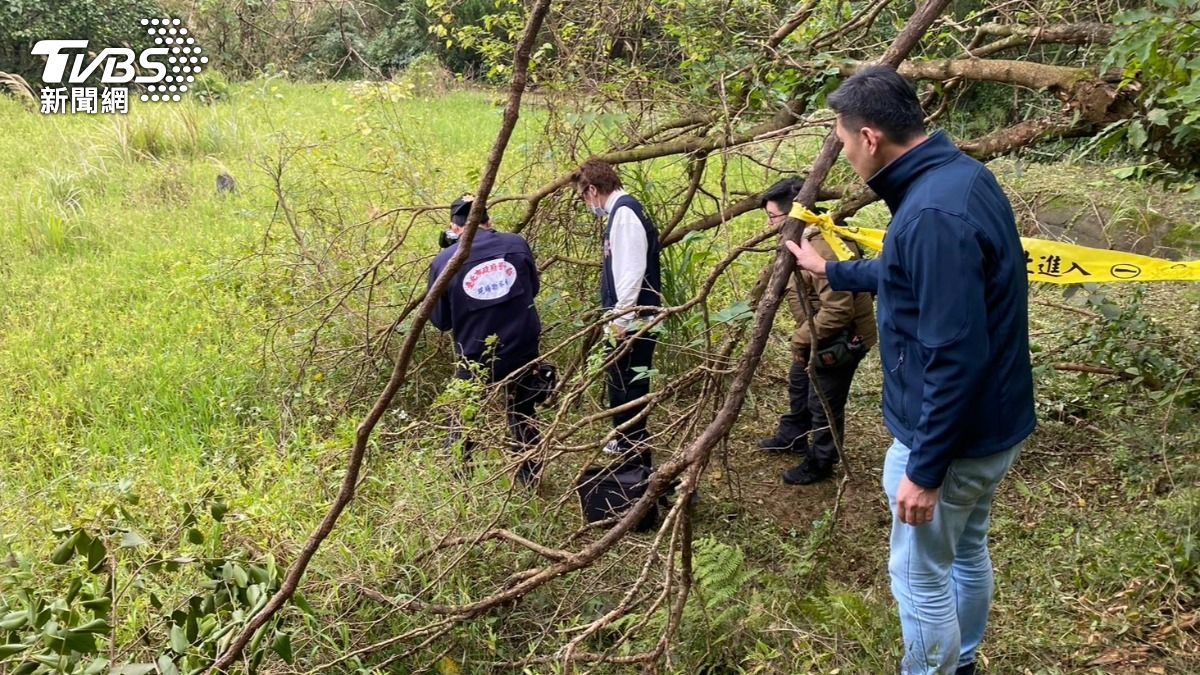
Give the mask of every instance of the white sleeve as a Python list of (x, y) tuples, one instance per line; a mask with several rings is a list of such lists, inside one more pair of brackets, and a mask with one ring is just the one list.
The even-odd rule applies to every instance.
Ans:
[[(617, 298), (615, 309), (622, 309), (636, 306), (637, 299), (644, 282), (648, 244), (645, 229), (632, 210), (627, 207), (620, 207), (614, 215), (610, 236), (611, 260), (614, 284)], [(612, 322), (623, 329), (635, 317), (627, 314), (616, 317)]]

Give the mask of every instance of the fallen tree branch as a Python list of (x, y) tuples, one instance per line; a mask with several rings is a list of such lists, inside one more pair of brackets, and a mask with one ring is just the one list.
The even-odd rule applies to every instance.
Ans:
[(968, 154), (982, 161), (1005, 154), (1019, 148), (1023, 148), (1046, 141), (1087, 136), (1096, 131), (1097, 125), (1083, 120), (1077, 120), (1066, 114), (1058, 114), (1050, 117), (1020, 122), (1010, 127), (998, 130), (979, 138), (959, 143), (959, 147)]
[[(662, 236), (661, 240), (664, 247), (677, 243), (690, 233), (710, 229), (761, 207), (761, 199), (766, 190), (744, 198), (717, 212), (696, 220), (686, 225), (669, 231)], [(817, 198), (820, 201), (838, 199), (844, 196), (843, 190), (836, 188), (822, 188)]]
[(1107, 367), (1088, 364), (1066, 363), (1055, 363), (1052, 368), (1059, 371), (1074, 372), (1103, 375), (1129, 380), (1135, 377), (1131, 374), (1115, 370)]
[(1079, 22), (1067, 24), (1054, 24), (1042, 26), (1028, 26), (1017, 24), (990, 23), (979, 26), (975, 29), (978, 34), (996, 37), (1008, 37), (1015, 36), (1032, 43), (1075, 44), (1079, 45), (1096, 43), (1107, 44), (1115, 34), (1117, 28), (1111, 24), (1095, 22)]
[(1101, 314), (1083, 308), (1065, 304), (1036, 299), (1030, 301), (1038, 305), (1067, 311), (1079, 314), (1093, 320), (1099, 320), (1103, 318)]
[(445, 549), (469, 544), (474, 545), (487, 541), (500, 539), (521, 546), (546, 558), (561, 562), (570, 558), (570, 552), (545, 546), (502, 528), (497, 528), (474, 537), (457, 537), (443, 541), (433, 548), (420, 554), (412, 562), (416, 564), (437, 552)]
[[(1080, 82), (1099, 79), (1096, 73), (1086, 68), (1053, 65), (1027, 61), (995, 59), (959, 58), (905, 62), (897, 69), (905, 77), (918, 80), (944, 80), (959, 78), (974, 81), (985, 81), (1025, 87), (1038, 90), (1057, 90), (1070, 91)], [(843, 61), (837, 65), (841, 73), (848, 76), (868, 64), (857, 61)], [(797, 67), (816, 67), (816, 64), (796, 63)], [(1119, 81), (1119, 77), (1104, 80)]]

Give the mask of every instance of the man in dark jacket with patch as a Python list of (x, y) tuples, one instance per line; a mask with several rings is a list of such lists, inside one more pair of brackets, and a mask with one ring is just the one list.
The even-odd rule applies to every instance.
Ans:
[(1011, 205), (989, 169), (960, 151), (943, 132), (925, 135), (922, 112), (912, 86), (888, 66), (871, 66), (849, 78), (827, 100), (837, 116), (836, 130), (851, 166), (886, 203), (892, 214), (884, 250), (877, 259), (829, 263), (805, 243), (786, 242), (802, 269), (826, 276), (833, 289), (876, 292), (884, 383), (883, 402), (885, 423), (896, 438), (885, 459), (883, 482), (894, 512), (889, 569), (906, 642), (902, 673), (975, 673), (975, 652), (985, 630), (994, 580), (987, 542), (990, 509), (998, 484), (1016, 459), (1035, 425), (1027, 309), (1027, 270)]
[[(520, 235), (495, 232), (485, 209), (468, 259), (455, 275), (430, 317), (431, 323), (441, 331), (452, 331), (456, 354), (464, 361), (455, 376), (467, 380), (473, 375), (466, 362), (476, 364), (489, 385), (502, 380), (538, 359), (541, 324), (534, 302), (540, 287), (539, 275), (529, 244)], [(515, 452), (523, 452), (538, 444), (539, 433), (534, 423), (534, 402), (518, 376), (506, 383), (506, 409)], [(459, 247), (457, 240), (463, 229), (473, 201), (469, 195), (455, 201), (451, 207), (450, 229), (442, 235), (443, 248), (432, 264), (429, 280), (430, 287)], [(528, 459), (519, 466), (517, 478), (523, 482), (532, 482), (540, 472), (540, 463)], [(474, 443), (467, 438), (463, 450), (464, 459), (469, 460)]]

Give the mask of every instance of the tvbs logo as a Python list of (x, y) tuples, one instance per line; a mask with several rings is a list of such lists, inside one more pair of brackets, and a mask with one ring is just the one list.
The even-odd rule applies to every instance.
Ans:
[[(49, 86), (41, 88), (41, 110), (42, 114), (75, 113), (128, 113), (129, 84), (144, 86), (139, 100), (153, 102), (179, 101), (209, 61), (179, 18), (151, 18), (140, 22), (156, 45), (138, 52), (127, 47), (108, 47), (93, 55), (88, 50), (89, 40), (43, 40), (36, 43), (30, 53), (47, 58), (41, 80)], [(86, 86), (91, 81), (102, 86)]]

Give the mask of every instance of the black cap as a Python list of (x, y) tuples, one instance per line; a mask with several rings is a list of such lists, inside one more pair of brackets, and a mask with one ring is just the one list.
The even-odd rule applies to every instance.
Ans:
[[(461, 197), (453, 202), (450, 207), (451, 215), (451, 222), (459, 226), (465, 226), (471, 208), (474, 200), (474, 196), (469, 194)], [(485, 207), (481, 216), (481, 223), (489, 222), (489, 216)]]

